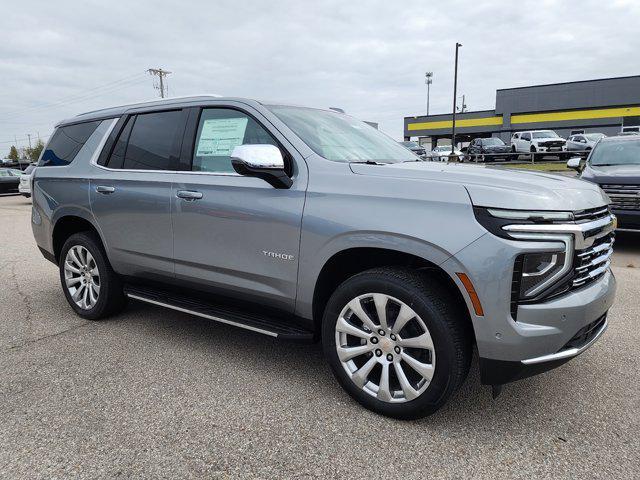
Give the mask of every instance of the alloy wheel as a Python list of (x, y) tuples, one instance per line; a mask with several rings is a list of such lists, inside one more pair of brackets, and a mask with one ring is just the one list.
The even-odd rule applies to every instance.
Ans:
[(95, 260), (87, 248), (80, 245), (75, 245), (68, 250), (65, 260), (64, 268), (65, 286), (76, 305), (85, 310), (88, 310), (94, 307), (98, 300), (100, 292), (100, 274)]
[(397, 403), (406, 402), (416, 399), (427, 389), (435, 372), (436, 358), (432, 337), (425, 323), (413, 309), (403, 302), (386, 294), (376, 293), (367, 293), (351, 300), (342, 310), (336, 323), (335, 332), (335, 341), (338, 357), (346, 373), (353, 383), (366, 393), (382, 401)]

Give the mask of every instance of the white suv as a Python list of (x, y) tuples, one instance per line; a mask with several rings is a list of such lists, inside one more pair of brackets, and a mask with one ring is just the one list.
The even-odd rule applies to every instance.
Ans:
[(566, 149), (566, 140), (551, 130), (538, 130), (536, 131), (530, 131), (518, 132), (514, 134), (511, 139), (511, 148), (513, 153), (557, 153), (558, 157), (562, 158), (566, 155), (563, 153)]

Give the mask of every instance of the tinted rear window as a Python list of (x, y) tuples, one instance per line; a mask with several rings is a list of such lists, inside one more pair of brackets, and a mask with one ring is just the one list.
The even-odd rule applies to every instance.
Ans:
[(62, 166), (67, 165), (72, 162), (75, 157), (87, 140), (96, 129), (101, 121), (90, 122), (60, 127), (54, 133), (42, 155), (39, 166)]
[(179, 139), (179, 131), (182, 124), (181, 119), (182, 111), (169, 111), (137, 115), (127, 144), (123, 167), (125, 169), (166, 170), (174, 168), (178, 153), (177, 143)]

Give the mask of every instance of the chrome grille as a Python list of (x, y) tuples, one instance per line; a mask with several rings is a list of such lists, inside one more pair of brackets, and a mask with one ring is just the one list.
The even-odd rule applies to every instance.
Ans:
[(626, 184), (604, 184), (600, 186), (607, 194), (611, 200), (611, 208), (619, 210), (640, 210), (640, 185)]
[(608, 206), (600, 207), (578, 211), (573, 212), (574, 220), (578, 223), (588, 222), (609, 216), (610, 210)]
[(572, 283), (572, 287), (578, 287), (583, 286), (599, 278), (606, 272), (610, 265), (610, 258), (613, 252), (614, 233), (612, 232), (604, 236), (599, 238), (594, 241), (593, 245), (585, 249), (576, 251), (576, 258)]

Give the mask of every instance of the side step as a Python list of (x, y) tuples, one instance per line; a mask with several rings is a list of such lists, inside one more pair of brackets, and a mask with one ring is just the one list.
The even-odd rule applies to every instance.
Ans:
[(179, 311), (222, 323), (242, 328), (281, 339), (302, 342), (311, 342), (314, 334), (309, 330), (291, 325), (285, 320), (244, 311), (236, 307), (216, 304), (204, 301), (198, 298), (175, 294), (168, 291), (139, 286), (125, 285), (124, 292), (129, 298)]

